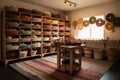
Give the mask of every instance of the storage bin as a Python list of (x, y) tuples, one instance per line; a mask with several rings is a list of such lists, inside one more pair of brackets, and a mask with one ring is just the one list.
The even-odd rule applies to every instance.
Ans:
[(30, 49), (31, 47), (31, 45), (25, 44), (20, 44), (20, 48), (23, 49)]
[(8, 29), (6, 33), (8, 34), (6, 35), (18, 35), (18, 30), (14, 29)]
[(31, 35), (31, 31), (29, 30), (21, 30), (20, 33), (22, 35)]
[(15, 6), (5, 6), (5, 10), (7, 11), (11, 11), (18, 12), (18, 8)]
[(20, 27), (31, 27), (32, 25), (33, 24), (21, 23), (20, 22)]
[(60, 32), (59, 35), (64, 35), (64, 32)]
[(19, 49), (19, 45), (13, 45), (9, 44), (7, 45), (6, 46), (6, 47), (8, 51), (11, 50), (18, 50)]
[(65, 32), (65, 35), (69, 36), (70, 34), (70, 32)]
[(104, 57), (104, 50), (102, 49), (97, 48), (99, 49), (94, 49), (94, 54), (93, 52), (94, 56), (93, 54), (94, 58), (95, 59), (103, 59)]
[(114, 63), (119, 61), (120, 59), (120, 49), (111, 48), (107, 50), (108, 61), (113, 62), (114, 62)]
[(69, 37), (65, 37), (66, 42), (67, 41), (70, 41), (70, 38)]
[(41, 28), (41, 25), (39, 24), (32, 24), (32, 28), (33, 27)]
[(29, 16), (22, 15), (21, 14), (20, 19), (28, 21), (32, 20), (31, 19), (31, 17)]
[(32, 21), (35, 22), (41, 22), (43, 20), (40, 18), (32, 18)]
[(6, 59), (12, 59), (16, 58), (16, 53), (14, 52), (10, 53), (7, 53), (6, 55)]
[(19, 38), (7, 38), (7, 42), (18, 42), (19, 40)]
[(51, 43), (43, 43), (44, 46), (51, 46)]
[(41, 37), (36, 37), (38, 38), (32, 38), (32, 41), (41, 41)]
[(59, 25), (65, 25), (65, 22), (61, 21), (59, 21)]
[(31, 13), (31, 10), (23, 8), (18, 8), (19, 11), (24, 12)]
[(32, 48), (37, 47), (41, 47), (41, 43), (40, 42), (36, 42), (32, 44), (31, 43)]
[(85, 47), (84, 50), (84, 56), (87, 57), (92, 58), (93, 54), (93, 50), (91, 48)]
[(47, 53), (48, 51), (48, 49), (44, 48), (43, 51), (43, 53)]
[(57, 24), (59, 23), (58, 20), (52, 20), (52, 24), (58, 25)]
[(53, 15), (48, 11), (41, 12), (43, 13), (43, 16), (50, 17)]
[(52, 34), (53, 35), (58, 35), (60, 33), (58, 32), (53, 31)]
[(21, 38), (20, 41), (23, 42), (27, 42), (28, 40), (28, 42), (32, 39), (30, 38)]
[(49, 31), (44, 31), (43, 34), (46, 35), (51, 35), (51, 32)]
[(7, 25), (7, 27), (19, 27), (19, 23), (17, 22), (8, 22)]
[(31, 56), (35, 56), (37, 52), (37, 50), (32, 50), (31, 52)]
[(52, 29), (55, 30), (59, 30), (59, 27), (57, 26), (52, 26)]
[(43, 40), (45, 41), (49, 41), (51, 39), (48, 37), (44, 37)]
[(42, 12), (37, 10), (38, 9), (32, 9), (31, 13), (35, 13), (36, 14), (42, 15)]
[(59, 27), (59, 30), (64, 30), (66, 28), (62, 27)]
[(8, 13), (5, 15), (9, 18), (19, 19), (19, 15), (17, 14)]
[(25, 57), (27, 56), (28, 52), (27, 50), (23, 51), (20, 51), (20, 58)]
[(52, 37), (53, 42), (54, 41), (60, 39), (57, 37)]
[(70, 27), (65, 27), (66, 32), (67, 31), (70, 31)]
[(43, 29), (47, 29), (45, 28), (49, 29), (52, 27), (49, 25), (43, 25)]
[(43, 22), (46, 23), (50, 24), (51, 23), (51, 19), (43, 18)]
[(35, 34), (37, 35), (40, 35), (41, 33), (41, 31), (37, 30), (35, 30)]

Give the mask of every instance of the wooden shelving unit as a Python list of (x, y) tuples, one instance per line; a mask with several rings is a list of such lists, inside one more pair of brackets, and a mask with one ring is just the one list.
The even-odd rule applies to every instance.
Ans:
[[(65, 26), (65, 20), (61, 20), (61, 19), (50, 16), (45, 15), (43, 14), (37, 13), (33, 13), (28, 10), (26, 13), (25, 11), (20, 9), (19, 11), (3, 11), (2, 18), (2, 38), (3, 43), (1, 44), (3, 48), (2, 49), (2, 55), (1, 53), (2, 59), (0, 60), (6, 64), (10, 61), (26, 58), (28, 58), (36, 56), (40, 56), (42, 57), (47, 54), (55, 53), (56, 52), (56, 48), (57, 47), (53, 46), (54, 41), (62, 38), (64, 42), (65, 36), (66, 38), (65, 31), (66, 33)], [(60, 28), (63, 27), (63, 29)]]

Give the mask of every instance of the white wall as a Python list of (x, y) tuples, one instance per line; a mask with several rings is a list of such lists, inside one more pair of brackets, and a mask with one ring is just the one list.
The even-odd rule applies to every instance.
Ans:
[(36, 9), (40, 11), (44, 11), (42, 12), (47, 11), (48, 11), (52, 13), (57, 13), (64, 14), (61, 12), (53, 9), (47, 8), (40, 6), (35, 5), (23, 2), (12, 0), (0, 0), (0, 9), (4, 9), (4, 6), (9, 6), (14, 5), (14, 6), (28, 9), (33, 10), (31, 9)]
[[(72, 21), (75, 20), (77, 20), (82, 17), (82, 18), (87, 17), (96, 16), (103, 15), (107, 15), (109, 13), (114, 13), (115, 16), (119, 16), (120, 18), (120, 0), (117, 0), (107, 3), (93, 6), (80, 9), (69, 12), (66, 14), (70, 15)], [(111, 31), (105, 30), (105, 35), (106, 37), (110, 37), (110, 39), (119, 39), (120, 41), (120, 34), (119, 36), (120, 32), (120, 27), (115, 27), (114, 33), (113, 31)], [(78, 31), (79, 30), (76, 30), (72, 28), (71, 32), (72, 30), (72, 36), (76, 35)]]

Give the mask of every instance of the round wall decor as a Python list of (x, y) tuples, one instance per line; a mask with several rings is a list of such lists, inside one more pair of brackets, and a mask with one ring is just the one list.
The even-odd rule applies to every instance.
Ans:
[(83, 23), (83, 18), (79, 18), (78, 21), (79, 24)]
[(109, 22), (111, 22), (115, 19), (115, 15), (112, 13), (108, 13), (106, 16), (106, 20)]
[(107, 30), (111, 30), (115, 27), (113, 27), (113, 23), (109, 22), (107, 23), (106, 23), (105, 27)]
[(86, 27), (89, 25), (89, 21), (88, 20), (84, 20), (86, 21), (83, 21), (83, 26)]
[(81, 30), (83, 29), (83, 24), (82, 23), (78, 25), (78, 29)]
[(94, 24), (96, 21), (96, 17), (92, 16), (91, 18), (90, 16), (89, 22), (90, 24)]
[(73, 21), (72, 24), (72, 25), (74, 28), (75, 30), (78, 24), (78, 22), (77, 21)]
[(113, 23), (116, 27), (120, 27), (120, 17), (116, 17), (113, 22)]
[(104, 25), (105, 23), (106, 22), (102, 19), (100, 18), (96, 20), (96, 25), (99, 26), (99, 27)]

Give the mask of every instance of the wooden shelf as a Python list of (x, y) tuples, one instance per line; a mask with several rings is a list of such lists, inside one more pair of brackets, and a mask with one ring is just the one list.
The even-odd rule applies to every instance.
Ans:
[[(55, 18), (51, 16), (46, 16), (43, 14), (39, 14), (35, 13), (37, 14), (30, 12), (24, 12), (20, 11), (16, 12), (12, 11), (5, 11), (4, 9), (2, 16), (2, 41), (5, 41), (2, 44), (2, 58), (3, 56), (2, 61), (7, 62), (19, 59), (21, 59), (37, 56), (42, 56), (48, 54), (54, 53), (57, 51), (53, 51), (53, 48), (52, 43), (54, 43), (54, 41), (60, 39), (58, 38), (60, 37), (64, 37), (64, 38), (66, 37), (65, 34), (65, 29), (62, 30), (58, 29), (62, 26), (63, 27), (65, 27), (65, 23), (66, 23), (64, 19)], [(19, 57), (7, 60), (9, 59), (6, 58), (6, 54), (11, 51), (8, 51), (7, 49), (7, 45), (14, 45), (16, 44), (20, 47), (17, 49), (17, 53), (20, 54), (20, 51), (25, 51), (23, 50), (27, 51), (26, 50), (28, 51), (28, 56), (26, 57), (21, 58)], [(12, 38), (12, 39), (16, 38), (20, 39), (18, 41), (14, 42), (7, 41), (8, 38)], [(34, 49), (37, 50), (37, 55), (31, 56), (33, 55), (30, 55), (32, 50)], [(32, 43), (33, 44), (35, 43), (39, 43), (41, 44), (40, 47), (32, 47)], [(21, 41), (22, 38), (30, 38), (30, 40), (26, 41)], [(40, 40), (32, 40), (33, 37), (37, 37), (42, 39)], [(11, 32), (13, 31), (8, 31), (8, 32), (6, 35), (7, 30), (12, 30), (10, 29), (16, 30), (16, 32), (16, 34), (13, 33), (15, 32), (15, 31)], [(46, 38), (44, 37), (49, 37), (49, 40), (43, 40), (43, 38)], [(36, 31), (34, 32), (39, 31), (42, 33), (38, 34), (33, 32)], [(49, 43), (50, 45), (45, 46), (44, 43)], [(56, 30), (51, 27), (57, 27), (59, 28)], [(45, 50), (47, 47), (48, 51), (46, 52), (44, 52), (44, 48)], [(6, 24), (10, 25), (8, 24), (11, 23), (12, 23), (11, 25), (12, 26), (7, 26)], [(50, 34), (46, 34), (43, 32), (50, 32)], [(53, 32), (59, 33), (57, 34), (53, 34)], [(62, 35), (58, 34), (60, 33), (63, 32), (63, 34)], [(16, 25), (15, 24), (17, 25), (15, 27), (13, 26), (12, 25)], [(51, 22), (54, 20), (56, 22)], [(10, 34), (8, 33), (12, 33), (14, 34)], [(20, 31), (23, 30), (23, 32)], [(70, 37), (70, 36), (66, 36), (68, 37)], [(55, 39), (55, 36), (57, 38)], [(26, 48), (21, 48), (24, 47)], [(54, 40), (52, 39), (54, 38)], [(30, 48), (27, 48), (28, 47)]]

